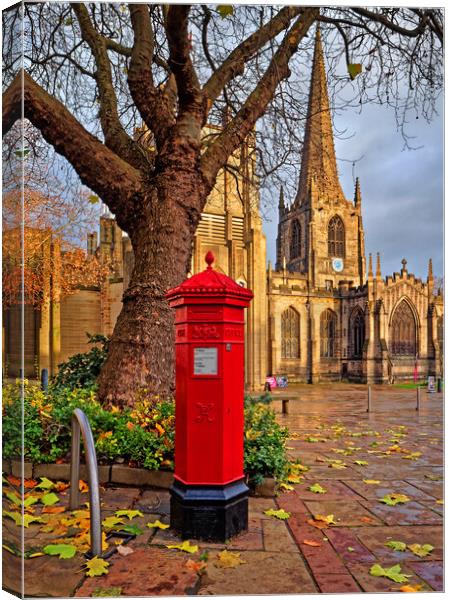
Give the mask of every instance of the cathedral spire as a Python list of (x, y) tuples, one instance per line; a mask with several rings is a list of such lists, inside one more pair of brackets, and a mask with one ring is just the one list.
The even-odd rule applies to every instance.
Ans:
[(369, 261), (368, 274), (368, 278), (372, 279), (373, 277), (373, 272), (372, 259), (372, 255), (373, 254), (369, 253)]
[(295, 203), (299, 204), (308, 201), (308, 186), (311, 176), (315, 175), (316, 185), (320, 199), (326, 201), (344, 201), (345, 199), (339, 180), (337, 170), (330, 110), (323, 52), (320, 30), (317, 26), (308, 106), (303, 147), (299, 186)]
[(279, 206), (278, 204), (279, 211), (284, 211), (285, 207), (284, 198), (284, 189), (282, 185), (280, 189), (279, 200)]
[(380, 258), (380, 254), (381, 253), (377, 252), (376, 265), (376, 277), (377, 279), (381, 279), (381, 271)]

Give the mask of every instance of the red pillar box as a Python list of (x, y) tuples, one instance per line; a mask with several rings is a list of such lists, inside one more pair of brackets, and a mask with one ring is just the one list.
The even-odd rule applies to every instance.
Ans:
[(175, 477), (171, 492), (171, 526), (185, 538), (195, 538), (222, 541), (248, 528), (248, 489), (244, 482), (243, 462), (244, 410), (244, 308), (248, 307), (254, 293), (241, 287), (230, 278), (213, 270), (214, 255), (209, 251), (205, 258), (208, 268), (167, 292), (166, 297), (176, 312), (175, 324), (176, 346), (176, 412)]

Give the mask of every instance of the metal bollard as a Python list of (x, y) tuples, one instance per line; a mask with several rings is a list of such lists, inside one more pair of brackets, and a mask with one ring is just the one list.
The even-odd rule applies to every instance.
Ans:
[(282, 399), (282, 414), (289, 414), (289, 399)]
[(70, 488), (69, 506), (71, 510), (78, 509), (80, 504), (79, 481), (80, 459), (80, 429), (83, 438), (85, 457), (88, 472), (90, 521), (90, 538), (91, 552), (92, 556), (101, 556), (102, 550), (101, 514), (100, 505), (99, 486), (97, 461), (94, 441), (89, 422), (84, 412), (77, 408), (74, 411), (72, 417), (72, 443), (71, 447)]
[(420, 407), (420, 389), (419, 385), (416, 389), (416, 411), (419, 411)]
[(44, 368), (41, 372), (41, 389), (46, 392), (48, 391), (48, 369)]
[(367, 401), (367, 411), (368, 413), (371, 412), (371, 386), (368, 386)]

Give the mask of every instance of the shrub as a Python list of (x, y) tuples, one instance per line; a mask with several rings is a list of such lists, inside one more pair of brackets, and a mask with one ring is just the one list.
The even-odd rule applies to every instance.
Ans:
[(263, 478), (271, 476), (281, 479), (287, 474), (288, 460), (286, 452), (286, 443), (289, 433), (287, 428), (282, 427), (277, 423), (274, 410), (262, 403), (251, 403), (245, 409), (244, 465), (244, 470), (248, 478), (249, 485), (256, 485), (262, 482)]
[[(23, 412), (20, 380), (15, 384), (5, 386), (3, 396), (3, 456), (8, 459), (22, 456), (22, 414), (24, 414), (24, 459), (37, 463), (44, 463), (66, 458), (70, 450), (71, 438), (71, 416), (76, 407), (84, 411), (91, 425), (99, 462), (110, 461), (121, 457), (135, 465), (150, 469), (173, 468), (175, 428), (174, 402), (162, 401), (156, 396), (152, 396), (145, 390), (140, 390), (134, 409), (104, 409), (97, 400), (95, 387), (73, 389), (51, 385), (45, 394), (38, 385), (25, 382), (24, 389)], [(276, 423), (275, 412), (262, 401), (246, 402), (245, 415), (244, 466), (249, 485), (259, 484), (266, 475), (281, 478), (285, 475), (288, 462), (285, 447), (288, 431)]]
[(107, 356), (109, 339), (100, 334), (94, 335), (87, 334), (89, 344), (100, 344), (100, 347), (95, 346), (85, 353), (81, 353), (73, 355), (65, 362), (58, 365), (58, 373), (54, 379), (53, 386), (61, 388), (77, 388), (90, 387), (94, 385)]

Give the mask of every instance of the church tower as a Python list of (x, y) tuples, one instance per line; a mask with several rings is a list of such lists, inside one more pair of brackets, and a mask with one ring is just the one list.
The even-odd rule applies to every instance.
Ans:
[(280, 206), (277, 245), (277, 270), (281, 269), (285, 259), (288, 271), (307, 275), (309, 288), (337, 288), (340, 280), (351, 281), (356, 287), (365, 283), (365, 264), (364, 235), (361, 212), (361, 194), (359, 180), (356, 181), (354, 201), (345, 199), (338, 176), (323, 52), (320, 30), (317, 27), (313, 63), (299, 183), (296, 197), (291, 207)]

